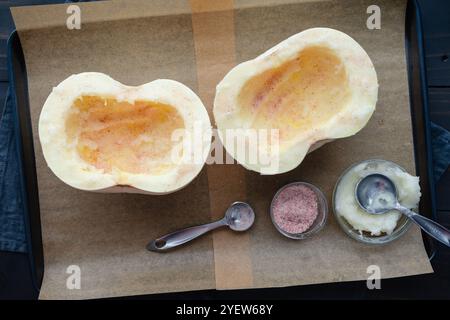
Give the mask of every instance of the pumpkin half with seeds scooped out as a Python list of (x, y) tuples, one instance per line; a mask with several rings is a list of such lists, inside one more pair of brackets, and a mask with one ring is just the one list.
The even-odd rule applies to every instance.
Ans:
[[(366, 52), (355, 40), (345, 33), (329, 28), (314, 28), (303, 31), (288, 38), (254, 59), (242, 63), (233, 68), (217, 86), (214, 104), (214, 116), (222, 142), (229, 154), (247, 169), (266, 174), (276, 174), (289, 171), (297, 167), (308, 153), (329, 141), (354, 135), (366, 125), (375, 109), (378, 92), (377, 74), (371, 60)], [(271, 161), (251, 161), (251, 149), (236, 147), (235, 134), (228, 138), (226, 133), (238, 129), (243, 129), (247, 132), (252, 129), (278, 132), (275, 140), (267, 138), (267, 143), (259, 143), (255, 150), (266, 159), (272, 159), (276, 166), (266, 165)], [(246, 146), (250, 146), (252, 142), (246, 141)]]
[[(67, 184), (78, 189), (93, 191), (120, 192), (138, 192), (156, 194), (163, 194), (173, 192), (185, 186), (194, 179), (202, 169), (210, 148), (211, 138), (211, 126), (207, 111), (198, 96), (187, 87), (176, 81), (159, 79), (140, 86), (126, 86), (102, 73), (87, 72), (70, 76), (55, 87), (45, 102), (39, 118), (39, 137), (46, 162), (55, 175)], [(183, 142), (172, 138), (176, 129), (188, 132), (200, 131), (203, 139), (197, 139), (196, 144), (187, 150), (183, 149)], [(189, 152), (197, 151), (201, 148), (201, 161), (178, 161)]]

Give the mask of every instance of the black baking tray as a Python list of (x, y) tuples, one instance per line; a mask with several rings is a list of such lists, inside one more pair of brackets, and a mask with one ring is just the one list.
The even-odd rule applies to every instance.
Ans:
[[(16, 105), (16, 132), (21, 172), (21, 190), (23, 195), (29, 259), (32, 272), (33, 284), (37, 292), (40, 290), (44, 273), (44, 265), (38, 191), (32, 130), (31, 127), (26, 67), (20, 40), (16, 31), (11, 34), (8, 43), (8, 63), (12, 98)], [(411, 111), (413, 130), (414, 148), (416, 172), (421, 178), (420, 182), (423, 195), (420, 204), (420, 213), (430, 218), (436, 219), (436, 206), (432, 162), (430, 125), (427, 95), (426, 72), (424, 61), (424, 48), (421, 17), (419, 3), (415, 0), (410, 0), (407, 4), (405, 26), (405, 46), (407, 62)], [(436, 243), (426, 234), (422, 233), (426, 250), (431, 260), (434, 256), (436, 251)], [(208, 290), (200, 292), (200, 297), (214, 298), (214, 290)], [(152, 295), (171, 298), (183, 298), (183, 292), (163, 295)], [(351, 282), (334, 284), (333, 289), (337, 286), (341, 289), (350, 289)], [(236, 290), (230, 292), (229, 298), (247, 297), (238, 294)], [(327, 288), (326, 284), (313, 286), (319, 288)], [(256, 289), (260, 291), (271, 289)], [(279, 290), (293, 290), (288, 288)]]

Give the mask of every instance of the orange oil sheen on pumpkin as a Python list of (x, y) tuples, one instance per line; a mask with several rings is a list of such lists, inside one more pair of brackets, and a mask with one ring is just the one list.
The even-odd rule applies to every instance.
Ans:
[(175, 108), (169, 105), (150, 101), (136, 101), (132, 103), (125, 101), (119, 101), (114, 98), (108, 98), (96, 96), (80, 96), (73, 104), (66, 120), (66, 131), (68, 142), (75, 142), (78, 154), (83, 160), (99, 169), (110, 172), (114, 169), (130, 173), (150, 173), (157, 174), (162, 173), (171, 168), (170, 153), (174, 144), (171, 139), (172, 131), (184, 128), (184, 122), (181, 116)]
[(262, 129), (279, 129), (280, 141), (286, 141), (307, 130), (313, 125), (317, 125), (327, 121), (343, 108), (351, 96), (346, 70), (342, 61), (331, 49), (321, 46), (311, 46), (302, 50), (295, 58), (282, 64), (276, 68), (261, 73), (247, 81), (239, 94), (238, 99), (241, 115), (244, 119), (251, 119), (253, 128)]

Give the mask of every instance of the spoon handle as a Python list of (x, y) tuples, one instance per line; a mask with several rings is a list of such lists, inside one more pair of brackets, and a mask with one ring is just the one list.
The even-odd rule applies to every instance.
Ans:
[(437, 240), (449, 247), (450, 247), (450, 231), (436, 222), (423, 216), (412, 211), (400, 205), (397, 205), (397, 209), (402, 213), (412, 220), (417, 224), (428, 234)]
[(152, 241), (146, 246), (149, 251), (162, 252), (183, 244), (192, 240), (214, 229), (227, 225), (225, 219), (223, 219), (218, 221), (198, 226), (190, 227), (185, 229), (179, 230), (161, 237)]

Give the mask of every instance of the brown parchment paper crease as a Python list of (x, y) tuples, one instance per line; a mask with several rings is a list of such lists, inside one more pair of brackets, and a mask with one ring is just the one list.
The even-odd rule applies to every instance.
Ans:
[[(418, 228), (413, 227), (400, 239), (386, 246), (367, 246), (350, 239), (340, 230), (331, 213), (327, 225), (321, 233), (311, 239), (300, 241), (289, 240), (280, 235), (271, 224), (268, 210), (271, 199), (278, 188), (289, 182), (300, 180), (316, 184), (325, 192), (330, 203), (333, 187), (340, 173), (352, 163), (370, 158), (390, 159), (414, 173), (413, 149), (404, 46), (404, 16), (406, 0), (381, 0), (377, 2), (382, 11), (381, 30), (368, 30), (366, 25), (368, 1), (233, 0), (219, 1), (162, 1), (128, 0), (79, 4), (82, 16), (81, 30), (66, 29), (67, 5), (22, 7), (12, 10), (26, 58), (39, 190), (45, 263), (45, 273), (40, 295), (40, 299), (93, 298), (215, 288), (219, 289), (272, 287), (367, 279), (367, 266), (374, 264), (380, 266), (382, 278), (396, 277), (432, 272)], [(198, 93), (207, 107), (212, 120), (212, 103), (217, 82), (237, 63), (253, 58), (291, 35), (308, 28), (319, 26), (336, 28), (355, 38), (367, 51), (376, 68), (380, 85), (377, 109), (367, 126), (355, 136), (330, 143), (310, 154), (298, 168), (288, 173), (274, 176), (262, 176), (236, 165), (208, 165), (192, 183), (181, 191), (166, 196), (151, 196), (135, 194), (106, 194), (83, 192), (69, 187), (57, 179), (46, 166), (37, 134), (38, 117), (43, 104), (54, 86), (73, 73), (92, 71), (103, 72), (128, 85), (138, 85), (159, 78), (168, 78), (182, 82)], [(222, 229), (168, 254), (147, 253), (145, 246), (150, 239), (182, 227), (208, 222), (223, 215), (227, 205), (236, 200), (248, 201), (258, 214), (255, 224), (249, 232), (241, 234)], [(68, 278), (67, 267), (78, 265), (81, 271), (81, 289), (68, 290), (66, 283)]]

